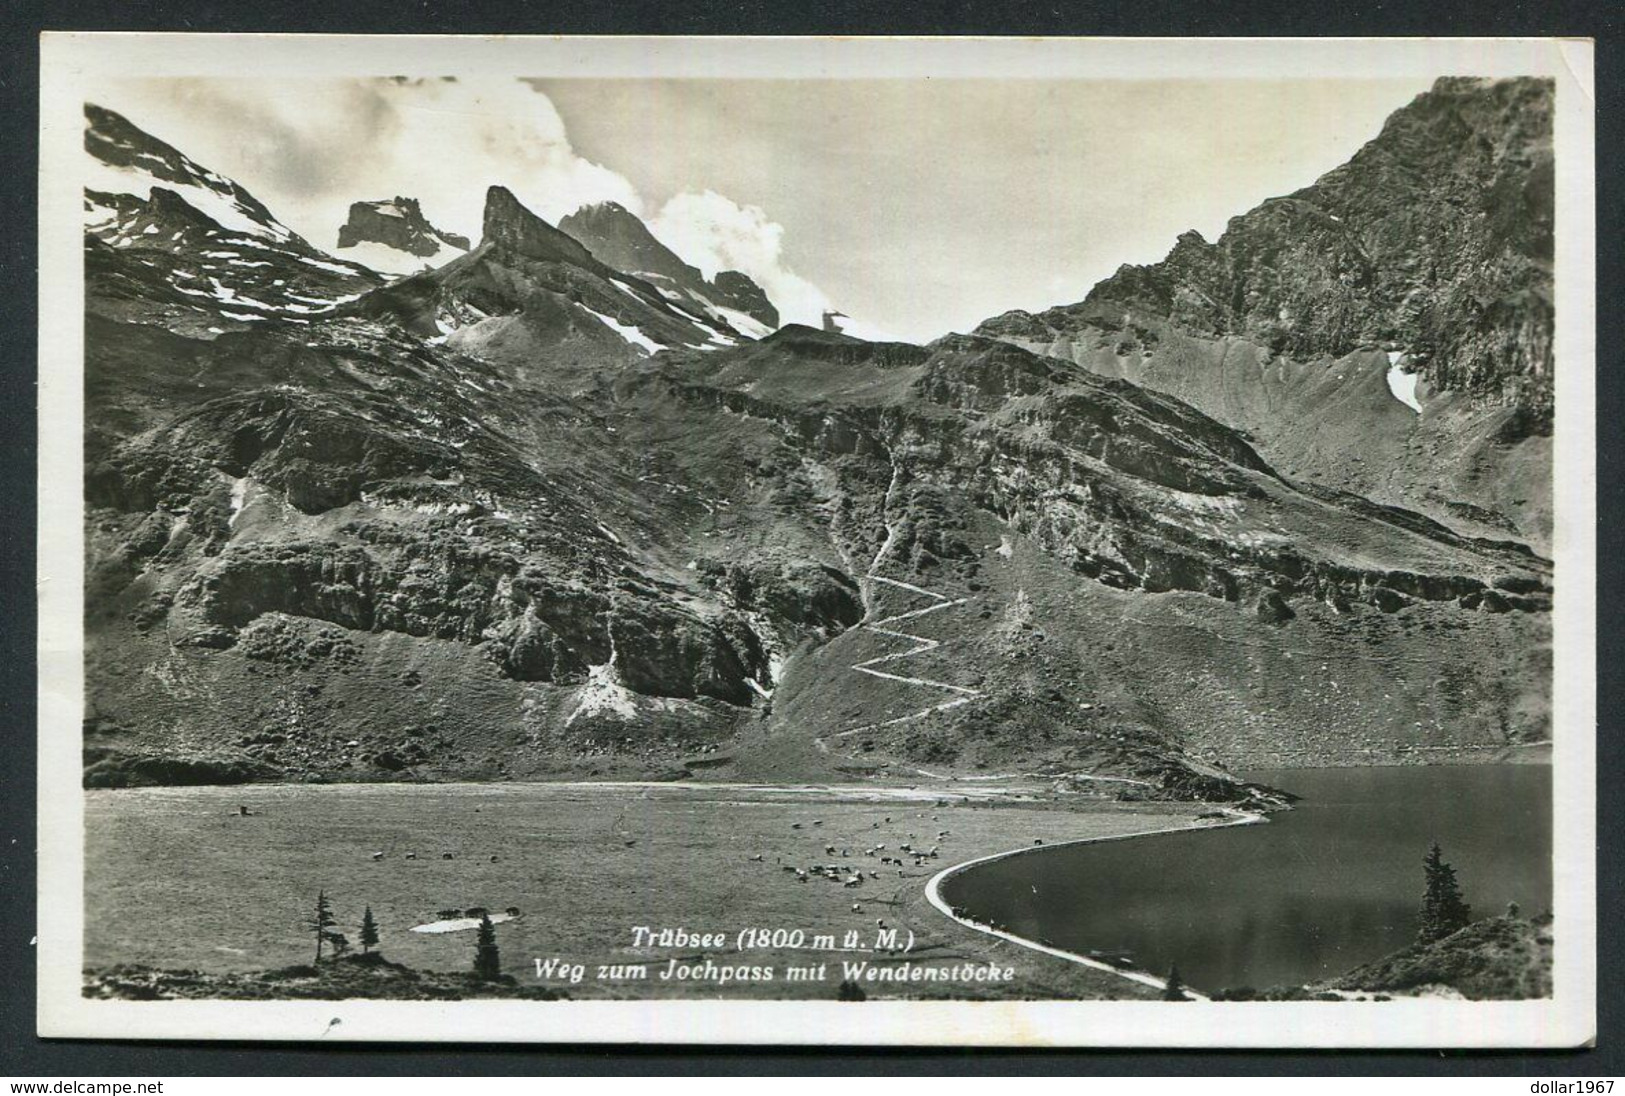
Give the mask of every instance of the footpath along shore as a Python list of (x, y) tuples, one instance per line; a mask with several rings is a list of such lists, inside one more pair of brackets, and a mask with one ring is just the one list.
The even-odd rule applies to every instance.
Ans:
[[(925, 897), (942, 915), (965, 927), (1059, 959), (1115, 975), (1130, 981), (1160, 990), (1167, 988), (1165, 979), (1141, 971), (1126, 969), (1104, 961), (1031, 940), (955, 912), (942, 896), (941, 888), (947, 880), (975, 867), (1021, 855), (1040, 853), (1051, 849), (1141, 838), (1163, 834), (1265, 823), (1269, 820), (1264, 814), (1227, 809), (1229, 820), (1221, 822), (1194, 821), (1124, 834), (1083, 838), (1044, 845), (1029, 845), (972, 859), (945, 868), (930, 879), (925, 888)], [(1186, 996), (1200, 1000), (1209, 1000), (1204, 994), (1185, 988)]]

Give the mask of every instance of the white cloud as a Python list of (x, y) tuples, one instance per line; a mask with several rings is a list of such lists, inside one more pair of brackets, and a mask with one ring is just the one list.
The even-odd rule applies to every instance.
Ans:
[(825, 292), (786, 267), (782, 253), (784, 228), (757, 206), (743, 206), (711, 190), (682, 192), (667, 201), (649, 223), (652, 232), (688, 262), (700, 268), (708, 278), (723, 270), (739, 270), (758, 282), (781, 312), (782, 321), (819, 325), (824, 311), (832, 306)]
[[(758, 206), (740, 204), (709, 189), (700, 192), (685, 191), (668, 200), (648, 223), (652, 232), (678, 255), (701, 270), (708, 278), (723, 270), (739, 270), (760, 284), (781, 313), (781, 322), (821, 326), (825, 311), (834, 308), (828, 295), (815, 284), (791, 270), (783, 257), (784, 226), (774, 221)], [(884, 340), (892, 337), (868, 324), (842, 315), (839, 321), (846, 332), (870, 340)]]
[(387, 192), (419, 197), (430, 216), (445, 218), (453, 229), (478, 238), (486, 187), (494, 184), (506, 186), (529, 208), (552, 223), (585, 204), (613, 200), (640, 214), (644, 205), (632, 184), (622, 175), (575, 153), (562, 119), (550, 100), (514, 80), (487, 84), (442, 83), (389, 87), (385, 95), (395, 101), (398, 123), (390, 161), (380, 169), (398, 182)]

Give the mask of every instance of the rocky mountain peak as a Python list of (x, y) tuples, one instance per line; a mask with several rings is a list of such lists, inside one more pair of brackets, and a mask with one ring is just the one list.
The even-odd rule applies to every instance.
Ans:
[(388, 200), (354, 202), (351, 206), (347, 222), (338, 231), (338, 248), (347, 248), (366, 243), (376, 243), (422, 258), (436, 257), (447, 246), (463, 251), (470, 250), (470, 241), (465, 237), (438, 229), (427, 220), (417, 199), (398, 196)]
[(541, 261), (557, 261), (583, 265), (590, 264), (594, 258), (583, 245), (530, 211), (505, 187), (494, 185), (488, 188), (484, 211), (482, 245), (502, 247), (525, 258)]
[(319, 251), (281, 222), (241, 184), (198, 163), (113, 111), (86, 103), (84, 216), (87, 239), (86, 271), (96, 305), (122, 320), (160, 322), (174, 330), (209, 335), (273, 320), (302, 327), (314, 316), (379, 284), (372, 270)]
[(1446, 78), (1390, 117), (1379, 136), (1314, 184), (1234, 218), (1214, 244), (1191, 231), (1181, 235), (1162, 264), (1125, 268), (1090, 291), (1086, 303), (1148, 307), (1204, 335), (1241, 335), (1300, 358), (1343, 355), (1362, 346), (1400, 346), (1434, 387), (1518, 405), (1542, 422), (1549, 418), (1551, 393), (1551, 84), (1537, 79)]
[(595, 256), (614, 268), (642, 274), (659, 274), (678, 282), (698, 280), (703, 282), (703, 277), (697, 269), (683, 261), (653, 235), (641, 219), (616, 202), (607, 201), (584, 206), (560, 220), (559, 228), (589, 248)]
[(257, 199), (238, 183), (197, 163), (173, 147), (136, 126), (119, 113), (86, 102), (84, 148), (92, 159), (92, 169), (87, 175), (87, 190), (110, 195), (126, 194), (145, 202), (156, 186), (165, 188), (225, 230), (255, 236), (279, 244), (313, 251), (307, 243), (279, 220)]
[(712, 281), (716, 289), (743, 311), (771, 327), (777, 327), (780, 321), (779, 313), (764, 290), (745, 273), (734, 270), (725, 270), (718, 273)]
[[(559, 228), (588, 248), (594, 256), (614, 268), (648, 278), (670, 294), (685, 297), (708, 313), (728, 308), (771, 330), (779, 325), (779, 313), (762, 288), (741, 271), (725, 271), (708, 280), (698, 268), (686, 262), (660, 241), (639, 217), (616, 202), (608, 201), (585, 206), (560, 220)], [(731, 323), (751, 337), (767, 333), (760, 330), (742, 330), (751, 324)]]
[(1549, 526), (1546, 489), (1501, 480), (1548, 461), (1554, 375), (1552, 281), (1553, 163), (1550, 80), (1447, 77), (1392, 114), (1378, 136), (1308, 187), (1270, 199), (1231, 220), (1216, 241), (1186, 231), (1158, 264), (1123, 266), (1080, 301), (1035, 314), (1007, 313), (986, 322), (977, 331), (1175, 395), (1256, 438), (1276, 467), (1430, 513), (1479, 534), (1515, 533), (1543, 546)]

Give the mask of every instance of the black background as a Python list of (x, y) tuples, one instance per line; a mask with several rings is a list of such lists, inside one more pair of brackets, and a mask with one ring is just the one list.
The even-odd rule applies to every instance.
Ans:
[[(1230, 2), (916, 2), (905, 6), (847, 0), (710, 0), (535, 3), (425, 0), (217, 3), (0, 0), (0, 296), (0, 694), (3, 770), (0, 788), (0, 1075), (22, 1078), (155, 1077), (240, 1075), (857, 1074), (1354, 1075), (1525, 1075), (1546, 1080), (1621, 1074), (1620, 941), (1612, 934), (1621, 906), (1619, 776), (1625, 773), (1617, 715), (1625, 650), (1615, 614), (1622, 582), (1621, 502), (1620, 263), (1620, 5), (1601, 2)], [(1598, 1047), (1548, 1053), (1269, 1053), (810, 1049), (610, 1047), (393, 1047), (40, 1040), (34, 1034), (35, 950), (35, 610), (38, 33), (43, 30), (354, 33), (829, 34), (1241, 36), (1571, 36), (1596, 38), (1598, 555)]]

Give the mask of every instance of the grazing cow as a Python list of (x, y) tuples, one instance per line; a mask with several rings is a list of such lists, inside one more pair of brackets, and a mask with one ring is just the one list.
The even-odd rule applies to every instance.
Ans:
[(813, 825), (816, 826), (823, 826), (823, 820), (819, 820), (814, 820)]
[(417, 860), (417, 853), (407, 853), (404, 858), (407, 860)]
[(851, 908), (852, 912), (856, 913), (861, 912), (861, 903), (853, 903)]
[(802, 829), (802, 824), (798, 822), (796, 823), (792, 823), (791, 826), (792, 829)]
[(454, 859), (453, 854), (448, 852), (442, 854), (442, 859), (447, 861)]
[(757, 854), (748, 858), (752, 861), (757, 862), (763, 862), (765, 857), (761, 854)]
[(381, 851), (371, 853), (370, 859), (375, 862), (382, 860), (385, 854)]
[(836, 848), (832, 845), (828, 845), (825, 850), (827, 855), (834, 855)]
[(494, 863), (498, 862), (499, 858), (497, 855), (491, 855), (489, 859), (490, 863)]

